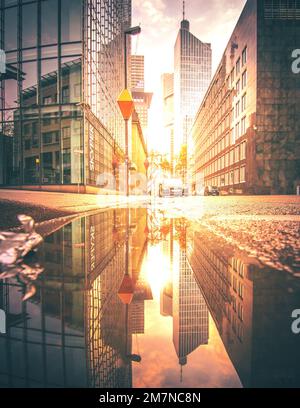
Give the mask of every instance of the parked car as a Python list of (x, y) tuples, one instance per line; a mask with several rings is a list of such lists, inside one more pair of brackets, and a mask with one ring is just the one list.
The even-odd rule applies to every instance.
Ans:
[(214, 186), (206, 186), (204, 190), (204, 195), (207, 196), (219, 196), (220, 194), (218, 187)]
[(184, 192), (183, 185), (182, 181), (179, 179), (164, 179), (159, 185), (159, 197), (176, 197), (183, 196)]

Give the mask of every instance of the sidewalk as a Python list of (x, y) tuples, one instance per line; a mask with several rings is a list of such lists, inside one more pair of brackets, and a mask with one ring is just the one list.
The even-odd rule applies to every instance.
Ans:
[(0, 229), (5, 229), (18, 226), (18, 222), (16, 216), (21, 213), (25, 213), (31, 216), (38, 222), (45, 221), (60, 217), (70, 216), (76, 214), (85, 213), (89, 211), (101, 210), (106, 208), (127, 206), (128, 202), (133, 203), (139, 203), (148, 201), (147, 197), (140, 196), (132, 197), (128, 200), (126, 196), (112, 196), (64, 193), (33, 191), (15, 190), (4, 190), (0, 189)]

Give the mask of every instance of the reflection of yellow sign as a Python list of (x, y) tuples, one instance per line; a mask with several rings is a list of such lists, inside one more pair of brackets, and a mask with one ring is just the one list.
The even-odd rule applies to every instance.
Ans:
[(38, 158), (36, 158), (36, 163), (37, 165), (40, 164), (40, 159)]

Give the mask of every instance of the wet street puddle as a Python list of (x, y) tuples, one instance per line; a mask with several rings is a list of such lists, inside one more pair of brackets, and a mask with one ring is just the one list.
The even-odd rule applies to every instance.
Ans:
[(160, 211), (149, 208), (136, 208), (128, 210), (116, 209), (75, 220), (46, 238), (33, 259), (43, 270), (34, 282), (35, 294), (25, 302), (26, 286), (17, 276), (0, 281), (0, 308), (6, 312), (7, 333), (0, 336), (0, 386), (5, 387), (216, 387), (269, 387), (300, 386), (300, 355), (299, 338), (292, 330), (292, 312), (300, 307), (300, 281), (297, 270), (291, 272), (262, 265), (258, 260), (237, 249), (212, 231), (185, 218), (170, 217), (167, 210)]

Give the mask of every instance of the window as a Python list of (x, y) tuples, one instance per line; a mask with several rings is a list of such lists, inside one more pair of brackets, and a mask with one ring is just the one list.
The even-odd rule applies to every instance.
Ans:
[(240, 91), (240, 80), (238, 80), (236, 86), (236, 94), (239, 95)]
[(37, 148), (39, 145), (39, 140), (35, 135), (32, 140), (32, 146), (33, 148)]
[(52, 104), (52, 97), (44, 97), (43, 99), (43, 103), (44, 105), (48, 105)]
[(225, 184), (226, 186), (230, 184), (229, 181), (229, 173), (226, 173), (225, 176)]
[(24, 124), (24, 135), (29, 135), (31, 131), (31, 125), (29, 124)]
[(240, 73), (241, 66), (241, 62), (240, 58), (239, 58), (236, 64), (236, 75), (238, 76)]
[(62, 103), (68, 103), (70, 99), (70, 95), (69, 88), (67, 85), (67, 87), (63, 87), (62, 90)]
[(44, 133), (43, 136), (43, 143), (44, 145), (51, 144), (52, 142), (52, 132), (47, 132), (49, 133)]
[(62, 130), (62, 138), (65, 139), (70, 138), (71, 132), (71, 131), (70, 127), (63, 127)]
[(233, 148), (230, 152), (230, 165), (234, 164), (234, 150)]
[(245, 175), (246, 170), (245, 166), (242, 166), (240, 170), (240, 183), (242, 183), (246, 182), (246, 173)]
[(25, 48), (33, 47), (37, 46), (37, 3), (31, 3), (33, 4), (23, 5), (22, 10), (22, 47)]
[(236, 120), (239, 116), (240, 114), (240, 102), (239, 100), (236, 104)]
[(230, 78), (231, 82), (231, 86), (233, 86), (234, 80), (234, 68), (231, 72)]
[(247, 62), (247, 47), (245, 47), (242, 53), (242, 65), (244, 66)]
[(241, 107), (243, 113), (246, 109), (247, 107), (247, 94), (245, 93), (242, 98), (242, 102), (241, 105), (242, 105)]
[(235, 148), (235, 162), (238, 162), (240, 159), (240, 148), (241, 147), (237, 146)]
[(43, 133), (43, 144), (45, 145), (54, 143), (58, 143), (59, 141), (59, 132), (57, 131), (53, 131), (55, 132), (47, 132)]
[(243, 117), (241, 123), (241, 135), (244, 135), (246, 132), (246, 117)]
[(244, 89), (247, 85), (247, 71), (245, 71), (242, 76), (242, 89)]
[(243, 142), (241, 145), (241, 150), (240, 152), (241, 156), (241, 160), (245, 160), (246, 158), (246, 142)]
[(11, 7), (13, 8), (8, 8), (4, 10), (5, 32), (4, 39), (5, 37), (4, 49), (7, 51), (17, 49), (17, 26), (16, 22), (17, 20), (17, 7)]
[(240, 122), (238, 122), (235, 127), (235, 140), (237, 140), (240, 136)]
[(238, 168), (234, 170), (234, 184), (239, 184), (240, 181), (239, 168)]
[(61, 0), (61, 32), (62, 42), (66, 42), (81, 41), (81, 0)]
[(56, 44), (58, 39), (58, 4), (57, 0), (49, 0), (41, 2), (41, 40), (43, 45)]
[(25, 142), (25, 150), (30, 150), (31, 146), (31, 141), (28, 139), (26, 139)]

